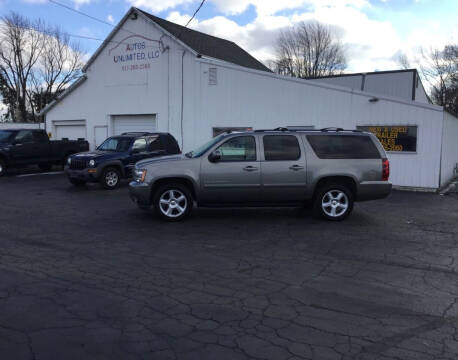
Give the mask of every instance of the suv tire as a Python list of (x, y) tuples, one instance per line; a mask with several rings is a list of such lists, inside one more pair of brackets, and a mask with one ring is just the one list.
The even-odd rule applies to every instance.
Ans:
[(6, 168), (5, 162), (1, 159), (0, 160), (0, 177), (1, 177), (5, 174)]
[(86, 184), (86, 181), (80, 179), (70, 178), (69, 179), (70, 183), (76, 186), (82, 186)]
[(119, 170), (117, 168), (113, 167), (109, 167), (105, 169), (104, 169), (102, 173), (102, 175), (100, 179), (100, 183), (104, 188), (109, 190), (113, 190), (119, 187), (120, 186), (121, 178), (121, 174)]
[(160, 187), (155, 193), (153, 197), (153, 204), (156, 214), (163, 220), (171, 222), (177, 222), (189, 216), (193, 208), (193, 198), (188, 188), (182, 184), (176, 183), (172, 183)]
[(345, 186), (337, 184), (327, 184), (318, 188), (313, 204), (313, 211), (314, 215), (332, 221), (341, 221), (348, 217), (352, 211), (354, 202), (353, 195), (351, 191)]

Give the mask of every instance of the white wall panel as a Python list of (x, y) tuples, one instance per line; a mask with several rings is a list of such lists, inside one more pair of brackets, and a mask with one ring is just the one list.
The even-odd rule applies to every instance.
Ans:
[(453, 178), (455, 169), (458, 163), (458, 118), (444, 111), (444, 118), (443, 141), (442, 147), (441, 166), (441, 186), (444, 185)]

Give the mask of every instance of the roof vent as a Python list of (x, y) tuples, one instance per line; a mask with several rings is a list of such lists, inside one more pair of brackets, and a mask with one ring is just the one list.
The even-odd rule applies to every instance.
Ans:
[(213, 68), (209, 68), (209, 77), (208, 84), (211, 85), (217, 85), (217, 68), (215, 67)]

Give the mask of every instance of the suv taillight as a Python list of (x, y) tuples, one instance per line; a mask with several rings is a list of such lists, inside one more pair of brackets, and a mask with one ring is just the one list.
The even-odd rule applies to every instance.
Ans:
[(389, 160), (385, 158), (386, 159), (382, 159), (382, 181), (388, 181), (390, 174), (390, 169)]

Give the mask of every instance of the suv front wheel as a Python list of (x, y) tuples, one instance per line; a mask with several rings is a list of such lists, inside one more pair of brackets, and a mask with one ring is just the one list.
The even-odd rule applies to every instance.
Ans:
[(101, 185), (106, 189), (111, 190), (118, 188), (120, 186), (121, 178), (121, 174), (119, 170), (117, 168), (113, 167), (109, 167), (103, 171), (100, 181)]
[(181, 184), (169, 184), (160, 187), (155, 193), (153, 200), (153, 203), (156, 214), (163, 220), (173, 222), (179, 221), (190, 215), (193, 207), (193, 199), (191, 194), (187, 187)]
[(342, 185), (334, 184), (329, 184), (319, 188), (316, 196), (314, 200), (313, 209), (315, 215), (332, 221), (339, 221), (343, 220), (348, 216), (349, 216), (353, 208), (353, 194), (348, 188)]

